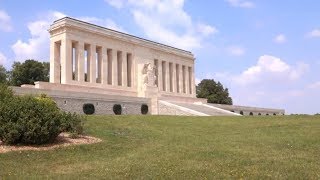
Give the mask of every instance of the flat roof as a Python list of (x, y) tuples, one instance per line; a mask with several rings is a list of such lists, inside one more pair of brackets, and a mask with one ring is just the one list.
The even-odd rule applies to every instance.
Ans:
[(111, 29), (101, 26), (90, 23), (73, 18), (69, 17), (64, 17), (60, 19), (54, 21), (54, 23), (67, 19), (69, 19), (75, 21), (76, 21), (87, 24), (91, 26), (93, 26), (104, 29), (110, 31), (111, 31), (128, 36), (130, 36), (130, 37), (145, 41), (155, 44), (163, 46), (174, 49), (188, 53), (193, 54), (189, 51), (185, 50), (174, 47), (168, 45), (153, 41), (143, 38), (129, 34), (122, 32)]

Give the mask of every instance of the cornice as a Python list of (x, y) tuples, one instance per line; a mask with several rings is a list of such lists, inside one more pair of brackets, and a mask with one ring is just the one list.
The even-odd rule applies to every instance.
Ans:
[(72, 31), (72, 29), (77, 29), (77, 30), (89, 33), (96, 34), (101, 36), (108, 37), (119, 40), (125, 42), (130, 43), (141, 46), (169, 53), (172, 53), (176, 55), (185, 57), (189, 59), (195, 60), (194, 56), (191, 52), (176, 48), (163, 44), (145, 39), (135, 36), (117, 31), (99, 26), (82, 21), (68, 17), (67, 17), (54, 21), (54, 22), (50, 27), (49, 31), (51, 36), (53, 36), (70, 31)]

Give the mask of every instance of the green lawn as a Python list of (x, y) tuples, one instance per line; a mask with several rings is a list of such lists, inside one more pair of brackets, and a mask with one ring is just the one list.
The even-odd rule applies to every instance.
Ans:
[(12, 152), (0, 155), (0, 178), (37, 179), (49, 178), (62, 179), (76, 179), (80, 178), (97, 179), (183, 179), (241, 178), (252, 179), (320, 179), (320, 116), (242, 117), (184, 117), (162, 116), (89, 116), (86, 122), (86, 132), (90, 135), (101, 138), (103, 142), (97, 144), (68, 147), (39, 152), (34, 151)]

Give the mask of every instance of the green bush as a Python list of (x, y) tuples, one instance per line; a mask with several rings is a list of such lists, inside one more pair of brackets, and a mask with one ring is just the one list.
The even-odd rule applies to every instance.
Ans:
[(95, 113), (95, 108), (93, 104), (89, 103), (85, 104), (83, 106), (83, 112), (88, 115), (91, 115)]
[(121, 115), (122, 113), (122, 106), (119, 104), (114, 104), (113, 109), (114, 114), (117, 115)]
[(72, 134), (79, 134), (83, 132), (82, 119), (80, 116), (74, 114), (62, 112), (51, 98), (47, 98), (46, 96), (35, 97), (31, 96), (14, 96), (12, 90), (6, 86), (0, 85), (0, 140), (6, 144), (43, 144), (51, 142), (63, 131), (69, 132)]
[(10, 100), (0, 103), (0, 109), (1, 113), (0, 120), (0, 140), (7, 144), (15, 144), (19, 143), (26, 144), (42, 144), (47, 143), (53, 141), (57, 137), (60, 132), (60, 111), (54, 103), (37, 99), (31, 96), (23, 96), (21, 97), (12, 97)]
[(75, 137), (78, 135), (83, 133), (83, 127), (84, 117), (75, 113), (66, 112), (62, 112), (61, 115), (61, 120), (60, 118), (61, 123), (60, 130), (62, 132), (67, 132), (71, 133), (72, 136)]
[(12, 89), (8, 88), (8, 86), (4, 84), (0, 84), (0, 102), (4, 102), (8, 100), (9, 99), (10, 99), (14, 96), (13, 93)]

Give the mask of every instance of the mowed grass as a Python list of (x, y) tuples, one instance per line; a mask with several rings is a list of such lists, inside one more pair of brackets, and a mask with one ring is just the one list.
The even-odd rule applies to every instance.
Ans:
[(41, 179), (45, 178), (64, 179), (177, 179), (211, 179), (216, 178), (275, 179), (320, 179), (320, 116), (232, 117), (186, 117), (164, 116), (89, 116), (86, 122), (86, 130), (87, 134), (100, 138), (104, 141), (99, 144), (64, 147), (53, 150), (39, 152), (35, 151), (13, 152), (0, 155), (0, 178), (7, 179), (15, 178), (20, 179)]

